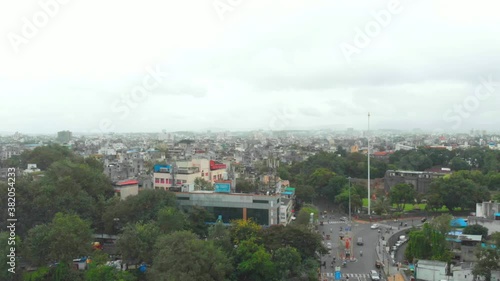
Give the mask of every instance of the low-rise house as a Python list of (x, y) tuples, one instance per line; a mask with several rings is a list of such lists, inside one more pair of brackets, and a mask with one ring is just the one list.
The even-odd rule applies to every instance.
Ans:
[(138, 181), (134, 179), (131, 180), (127, 180), (118, 182), (114, 184), (115, 193), (116, 193), (118, 197), (119, 195), (121, 200), (123, 200), (127, 197), (133, 195), (137, 195), (139, 191), (139, 181)]

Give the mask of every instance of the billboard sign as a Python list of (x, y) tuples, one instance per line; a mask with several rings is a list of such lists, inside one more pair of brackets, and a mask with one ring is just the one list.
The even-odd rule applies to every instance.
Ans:
[(231, 189), (231, 187), (230, 183), (215, 183), (215, 192), (222, 193), (230, 193)]

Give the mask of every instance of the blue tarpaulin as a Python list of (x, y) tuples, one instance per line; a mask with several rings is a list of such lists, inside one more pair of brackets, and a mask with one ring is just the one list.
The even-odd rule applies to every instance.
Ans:
[(451, 220), (450, 225), (453, 227), (466, 227), (468, 225), (466, 221), (464, 221), (466, 220), (462, 218), (459, 218)]
[(496, 218), (497, 217), (500, 216), (500, 213), (495, 213)]
[(481, 244), (482, 248), (486, 248), (488, 247), (492, 249), (496, 249), (496, 245), (492, 244), (489, 244), (483, 243)]

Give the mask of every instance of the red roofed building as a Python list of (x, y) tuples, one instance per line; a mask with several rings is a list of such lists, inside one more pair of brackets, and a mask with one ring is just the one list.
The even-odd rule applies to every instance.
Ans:
[(388, 161), (390, 156), (391, 155), (395, 152), (392, 151), (381, 151), (377, 152), (374, 152), (372, 155), (372, 157), (380, 160)]
[(126, 180), (118, 182), (114, 184), (115, 194), (120, 197), (121, 200), (123, 200), (127, 197), (131, 195), (137, 195), (139, 190), (138, 186), (139, 184), (138, 180), (132, 179), (128, 179), (130, 180)]

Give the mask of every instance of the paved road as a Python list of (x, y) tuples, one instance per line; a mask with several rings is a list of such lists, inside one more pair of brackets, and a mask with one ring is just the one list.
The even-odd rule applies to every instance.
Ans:
[[(328, 218), (332, 215), (329, 213), (324, 221), (324, 225), (319, 227), (319, 234), (325, 233), (330, 235), (330, 240), (324, 240), (325, 246), (330, 243), (332, 247), (330, 254), (322, 257), (322, 262), (326, 262), (326, 267), (321, 267), (323, 280), (334, 280), (335, 267), (330, 266), (334, 256), (336, 259), (334, 266), (340, 266), (342, 280), (357, 281), (371, 281), (370, 270), (376, 270), (380, 272), (383, 280), (386, 280), (387, 269), (390, 274), (397, 272), (397, 267), (394, 267), (393, 260), (389, 258), (389, 254), (385, 252), (382, 246), (382, 235), (387, 242), (392, 233), (386, 233), (383, 229), (391, 227), (397, 231), (400, 222), (387, 221), (385, 222), (377, 222), (382, 230), (379, 234), (377, 229), (371, 229), (372, 224), (365, 222), (358, 222), (354, 221), (351, 226), (351, 231), (339, 231), (341, 226), (343, 230), (348, 226), (347, 222), (340, 221), (341, 214), (334, 214), (334, 219)], [(341, 267), (342, 263), (340, 259), (344, 257), (345, 246), (345, 242), (340, 241), (339, 234), (346, 236), (352, 235), (351, 256), (355, 259), (347, 263), (346, 267)], [(404, 250), (405, 246), (401, 246), (396, 253), (396, 261), (403, 261)], [(379, 260), (381, 256), (385, 265), (385, 269), (379, 270), (375, 268), (375, 261)], [(356, 245), (357, 237), (362, 237), (364, 245), (360, 246)], [(408, 223), (408, 228), (411, 228), (411, 219), (402, 221)], [(363, 256), (358, 255), (363, 250)], [(379, 249), (380, 256), (376, 254)]]
[[(345, 231), (345, 228), (348, 227), (348, 223), (337, 220), (332, 220), (329, 224), (327, 220), (323, 226), (319, 226), (320, 233), (330, 234), (330, 240), (325, 240), (325, 244), (331, 242), (332, 248), (331, 254), (323, 257), (321, 262), (326, 262), (326, 267), (321, 268), (322, 272), (327, 280), (334, 280), (334, 274), (335, 268), (330, 265), (334, 256), (336, 260), (335, 266), (342, 266), (341, 259), (345, 257), (345, 242), (340, 240), (340, 233), (346, 237), (351, 236), (351, 256), (352, 260), (346, 263), (346, 267), (340, 268), (343, 280), (349, 279), (351, 281), (366, 281), (371, 280), (370, 275), (370, 271), (375, 269), (375, 262), (378, 258), (377, 257), (375, 248), (379, 240), (379, 234), (377, 230), (370, 228), (371, 224), (362, 222), (353, 222), (350, 231)], [(361, 246), (355, 245), (359, 236), (363, 239), (364, 245)], [(364, 256), (359, 256), (361, 250)], [(336, 213), (335, 218), (340, 217)], [(339, 230), (342, 226), (342, 232)]]

